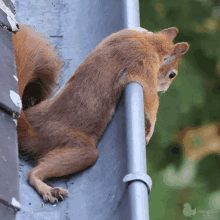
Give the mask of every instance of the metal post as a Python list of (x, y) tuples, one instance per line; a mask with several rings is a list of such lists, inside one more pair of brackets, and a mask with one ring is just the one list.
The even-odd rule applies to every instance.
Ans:
[(123, 0), (124, 7), (122, 8), (125, 10), (124, 13), (125, 28), (130, 29), (135, 27), (139, 27), (140, 26), (140, 22), (139, 7), (139, 1), (137, 0)]
[[(130, 213), (131, 211), (130, 220), (145, 220), (149, 219), (148, 198), (152, 184), (151, 178), (146, 174), (146, 158), (145, 135), (144, 105), (143, 98), (143, 89), (138, 83), (132, 82), (127, 85), (125, 91), (125, 99), (126, 121), (127, 150), (128, 174), (124, 177), (123, 181), (128, 183), (128, 189), (130, 204)], [(124, 0), (124, 8), (126, 9), (125, 13), (126, 28), (129, 29), (140, 26), (139, 9), (139, 4), (138, 0)]]
[(151, 181), (150, 177), (146, 173), (146, 155), (144, 125), (144, 111), (143, 94), (143, 90), (141, 86), (137, 83), (133, 82), (133, 83), (128, 84), (125, 90), (125, 99), (126, 121), (127, 150), (128, 166), (128, 172), (129, 174), (124, 177), (124, 182), (129, 182), (128, 187), (129, 196), (130, 200), (131, 214), (131, 220), (144, 220), (149, 219), (148, 202), (148, 195), (150, 191), (151, 185)]

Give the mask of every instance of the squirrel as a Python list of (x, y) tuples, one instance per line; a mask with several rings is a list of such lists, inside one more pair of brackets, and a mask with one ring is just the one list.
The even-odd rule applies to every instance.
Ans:
[[(32, 32), (28, 31), (27, 27), (21, 27), (20, 31), (13, 36), (13, 40), (19, 85), (19, 91), (24, 107), (17, 126), (18, 142), (23, 150), (28, 152), (37, 159), (37, 165), (28, 172), (29, 183), (35, 188), (45, 201), (52, 203), (68, 195), (68, 190), (58, 187), (53, 188), (42, 182), (49, 177), (59, 177), (75, 173), (93, 165), (99, 156), (96, 146), (116, 106), (120, 92), (131, 82), (137, 82), (143, 87), (144, 97), (144, 109), (147, 117), (146, 136), (146, 143), (148, 143), (153, 133), (158, 109), (158, 91), (165, 92), (178, 73), (178, 59), (189, 50), (189, 46), (186, 42), (174, 44), (173, 41), (179, 31), (174, 27), (165, 29), (157, 33), (151, 33), (147, 31), (131, 30), (124, 29), (107, 37), (87, 56), (62, 89), (55, 97), (50, 97), (53, 86), (62, 66), (62, 62), (54, 56), (52, 47)], [(40, 94), (31, 92), (32, 84)]]

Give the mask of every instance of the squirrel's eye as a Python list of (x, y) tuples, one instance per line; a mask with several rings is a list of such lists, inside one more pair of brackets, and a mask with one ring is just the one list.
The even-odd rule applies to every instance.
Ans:
[(175, 77), (176, 75), (176, 73), (172, 71), (169, 75), (170, 80), (171, 79)]
[(162, 60), (166, 61), (168, 58), (169, 57), (166, 57)]

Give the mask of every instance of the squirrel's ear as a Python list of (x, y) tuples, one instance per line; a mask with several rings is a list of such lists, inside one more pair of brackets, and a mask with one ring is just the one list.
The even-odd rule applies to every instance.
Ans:
[(175, 27), (170, 27), (170, 28), (162, 30), (161, 33), (167, 35), (171, 40), (175, 40), (173, 39), (177, 36), (178, 32), (178, 29)]
[(189, 48), (189, 44), (185, 42), (181, 42), (183, 43), (179, 43), (175, 44), (172, 54), (176, 57), (179, 57), (183, 55), (187, 52)]

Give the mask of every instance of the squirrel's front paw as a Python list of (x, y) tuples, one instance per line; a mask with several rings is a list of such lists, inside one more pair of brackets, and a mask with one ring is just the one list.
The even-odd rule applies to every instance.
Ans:
[(148, 134), (145, 138), (145, 143), (148, 144), (153, 134), (154, 130), (152, 132), (148, 133)]
[(145, 143), (148, 144), (153, 134), (156, 121), (157, 120), (152, 121), (151, 119), (147, 118), (146, 121), (147, 125), (146, 123), (145, 132)]

